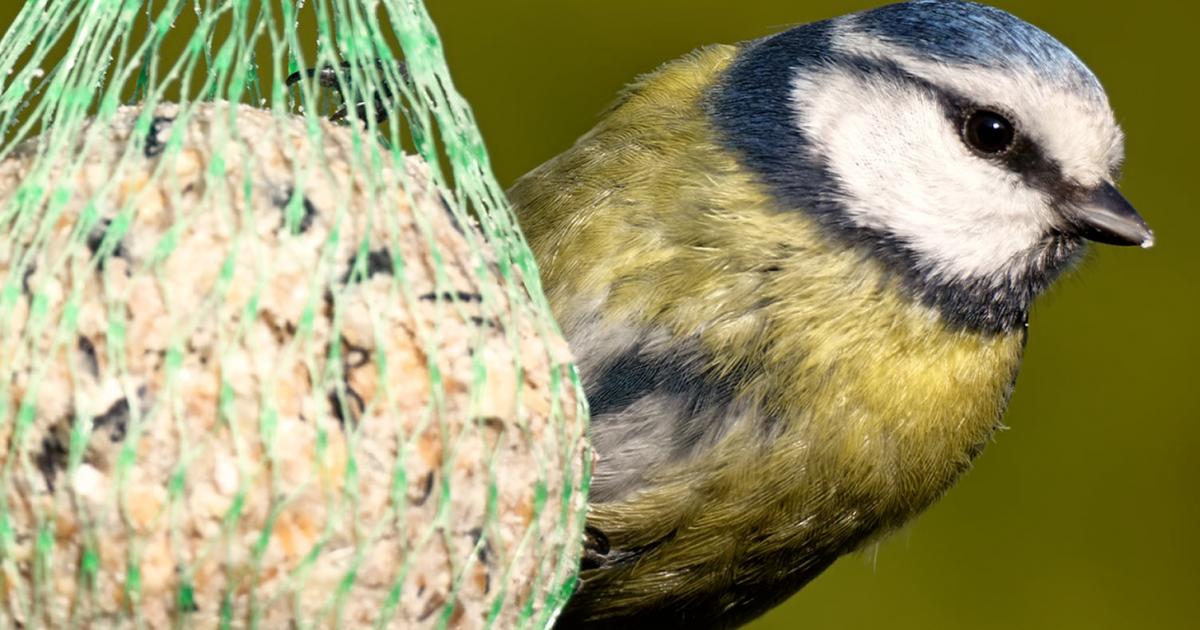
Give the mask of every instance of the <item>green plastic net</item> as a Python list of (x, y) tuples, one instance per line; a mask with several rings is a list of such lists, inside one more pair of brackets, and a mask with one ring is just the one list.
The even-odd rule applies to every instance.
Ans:
[(535, 265), (494, 178), (470, 111), (453, 87), (436, 32), (421, 0), (28, 0), (0, 44), (0, 445), (0, 627), (546, 627), (574, 588), (591, 455), (586, 443), (584, 401), (566, 349), (539, 287)]

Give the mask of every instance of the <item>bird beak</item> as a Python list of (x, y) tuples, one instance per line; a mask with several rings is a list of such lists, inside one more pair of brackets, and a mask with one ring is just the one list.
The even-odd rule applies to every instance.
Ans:
[(1140, 215), (1111, 183), (1105, 182), (1086, 194), (1084, 198), (1069, 207), (1064, 214), (1074, 233), (1086, 239), (1102, 243), (1123, 246), (1139, 245), (1144, 248), (1152, 247), (1154, 243), (1154, 235)]

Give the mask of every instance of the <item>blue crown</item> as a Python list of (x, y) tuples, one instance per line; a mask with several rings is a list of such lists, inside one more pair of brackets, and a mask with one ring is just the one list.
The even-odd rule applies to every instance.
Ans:
[(889, 5), (852, 16), (855, 29), (909, 49), (938, 61), (1033, 71), (1047, 79), (1060, 83), (1067, 83), (1084, 93), (1089, 93), (1100, 99), (1104, 98), (1103, 90), (1097, 78), (1075, 54), (1051, 35), (1001, 9), (970, 2), (939, 0), (919, 0), (911, 2)]

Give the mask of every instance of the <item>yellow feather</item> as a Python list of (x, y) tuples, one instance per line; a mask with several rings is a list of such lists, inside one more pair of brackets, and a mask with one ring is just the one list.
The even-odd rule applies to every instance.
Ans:
[[(605, 533), (614, 549), (643, 549), (636, 562), (583, 572), (584, 588), (566, 615), (571, 623), (639, 613), (641, 622), (672, 619), (670, 612), (685, 603), (733, 622), (755, 615), (796, 590), (834, 558), (903, 523), (947, 490), (998, 425), (1022, 352), (1022, 334), (981, 335), (948, 327), (935, 311), (908, 298), (896, 277), (866, 253), (829, 239), (801, 209), (779, 207), (762, 185), (719, 144), (703, 110), (706, 90), (737, 50), (723, 46), (703, 49), (640, 80), (575, 147), (522, 178), (509, 193), (538, 260), (552, 305), (569, 339), (597, 325), (664, 329), (675, 339), (697, 339), (714, 373), (736, 378), (736, 395), (756, 401), (757, 422), (739, 422), (715, 444), (700, 453), (650, 471), (639, 490), (619, 500), (592, 504), (589, 523)], [(765, 435), (761, 419), (773, 419)], [(747, 377), (739, 367), (757, 366)]]

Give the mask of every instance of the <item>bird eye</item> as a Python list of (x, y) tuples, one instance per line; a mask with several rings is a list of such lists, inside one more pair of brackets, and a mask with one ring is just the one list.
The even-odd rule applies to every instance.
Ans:
[(984, 154), (993, 155), (1003, 153), (1011, 147), (1015, 139), (1015, 130), (1013, 124), (1004, 116), (994, 111), (983, 109), (973, 111), (967, 118), (962, 131), (965, 142), (972, 148)]

